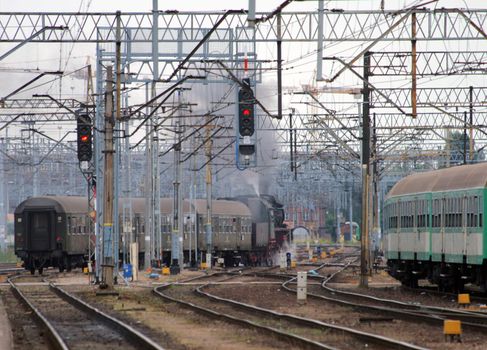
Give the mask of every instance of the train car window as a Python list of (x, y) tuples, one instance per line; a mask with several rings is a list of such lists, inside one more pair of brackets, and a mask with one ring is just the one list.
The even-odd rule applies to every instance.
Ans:
[(479, 197), (479, 227), (483, 227), (483, 198), (481, 197)]
[(455, 227), (459, 227), (461, 226), (460, 221), (461, 216), (460, 215), (460, 206), (461, 208), (460, 202), (460, 198), (456, 198), (455, 200), (456, 204), (455, 217)]
[(407, 228), (407, 202), (403, 202), (405, 203), (402, 203), (403, 208), (402, 215), (402, 225), (400, 225), (404, 228)]
[(468, 210), (470, 217), (469, 223), (469, 227), (473, 227), (474, 226), (473, 213), (473, 197), (469, 197), (468, 202)]
[(424, 227), (424, 221), (423, 223), (424, 217), (422, 213), (422, 202), (419, 202), (419, 207), (418, 211), (416, 227), (420, 228)]
[(399, 210), (400, 216), (400, 223), (401, 228), (405, 228), (406, 226), (405, 213), (406, 215), (406, 202), (401, 202), (399, 206), (400, 206), (400, 212)]
[(387, 216), (388, 228), (389, 230), (395, 226), (392, 226), (392, 220), (393, 214), (392, 209), (392, 205), (389, 205), (387, 208)]
[(450, 206), (449, 211), (450, 223), (449, 221), (450, 226), (448, 227), (454, 227), (454, 214), (453, 214), (455, 211), (455, 200), (454, 198), (450, 198)]
[(406, 205), (407, 209), (406, 224), (409, 229), (411, 226), (410, 217), (411, 219), (411, 201), (408, 201)]
[(473, 202), (473, 227), (477, 227), (478, 225), (478, 199), (475, 195)]
[(390, 229), (394, 226), (392, 225), (393, 211), (393, 206), (392, 204), (388, 206), (389, 212), (388, 218), (389, 222), (389, 229)]
[(423, 216), (423, 227), (427, 227), (429, 226), (428, 223), (429, 217), (427, 209), (427, 201), (425, 200), (423, 200), (423, 212), (422, 210)]
[(409, 227), (414, 227), (414, 203), (415, 202), (411, 201), (409, 203)]
[(449, 226), (447, 227), (453, 227), (454, 225), (454, 214), (453, 214), (455, 210), (455, 201), (453, 198), (449, 198), (449, 209), (448, 213), (449, 217)]
[(394, 207), (395, 209), (395, 203), (392, 203), (389, 208), (390, 208), (390, 212), (389, 217), (390, 223), (389, 227), (391, 228), (395, 228), (397, 226), (394, 226), (394, 220), (395, 212)]
[(436, 227), (436, 218), (437, 220), (436, 209), (437, 201), (436, 198), (433, 202), (432, 209), (432, 227)]
[(409, 202), (409, 227), (414, 227), (414, 202), (410, 201), (412, 202)]

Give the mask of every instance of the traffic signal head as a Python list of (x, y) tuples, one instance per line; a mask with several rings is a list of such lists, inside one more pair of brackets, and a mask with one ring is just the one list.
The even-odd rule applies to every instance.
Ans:
[(238, 97), (238, 102), (239, 104), (238, 109), (239, 113), (238, 117), (239, 125), (239, 134), (242, 136), (252, 136), (255, 130), (254, 121), (254, 97), (252, 92), (250, 88), (243, 88), (239, 90)]
[(87, 112), (82, 112), (77, 115), (77, 153), (79, 162), (86, 161), (90, 161), (92, 157), (92, 130), (91, 119)]

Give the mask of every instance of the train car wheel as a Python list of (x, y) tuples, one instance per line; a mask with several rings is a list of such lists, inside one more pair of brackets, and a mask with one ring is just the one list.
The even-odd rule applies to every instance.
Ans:
[(34, 275), (35, 273), (35, 268), (31, 267), (30, 270), (31, 275)]
[(43, 271), (43, 267), (41, 267), (37, 270), (39, 271), (39, 275), (42, 275)]

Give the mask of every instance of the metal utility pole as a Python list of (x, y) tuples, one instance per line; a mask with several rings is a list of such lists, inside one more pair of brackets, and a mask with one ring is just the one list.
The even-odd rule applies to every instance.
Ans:
[(416, 12), (412, 12), (411, 17), (411, 22), (412, 26), (411, 31), (412, 56), (412, 66), (411, 70), (412, 80), (411, 101), (412, 105), (412, 117), (416, 119), (417, 113), (417, 80), (416, 76), (417, 72), (417, 62), (416, 41), (417, 43), (416, 36), (417, 31), (416, 28), (417, 21), (416, 20)]
[(282, 119), (282, 24), (281, 11), (277, 15), (277, 73), (277, 106), (278, 120)]
[[(146, 269), (150, 268), (151, 264), (152, 225), (153, 219), (152, 202), (151, 197), (152, 199), (152, 165), (151, 161), (152, 157), (152, 129), (151, 122), (146, 124), (146, 138), (145, 143), (146, 147), (145, 151), (146, 163), (145, 190), (144, 188), (145, 196), (145, 221), (144, 230), (145, 228), (144, 237), (144, 268)], [(147, 85), (146, 90), (146, 101), (149, 101), (149, 88)], [(148, 106), (147, 108), (147, 113), (150, 113)]]
[(182, 102), (180, 98), (179, 103), (179, 107), (180, 113), (178, 134), (179, 154), (179, 160), (177, 165), (178, 169), (178, 176), (179, 188), (177, 200), (178, 210), (179, 214), (178, 219), (178, 226), (179, 238), (178, 236), (179, 243), (178, 247), (179, 261), (180, 270), (184, 269), (183, 268), (184, 262), (184, 222), (183, 199), (183, 184), (184, 176), (183, 172), (181, 158), (182, 146), (184, 131), (184, 113), (181, 112), (181, 108)]
[[(181, 147), (180, 143), (176, 142), (174, 146), (174, 177), (173, 206), (173, 220), (172, 225), (171, 244), (171, 264), (170, 268), (171, 274), (179, 274), (180, 272), (179, 258), (180, 254), (179, 241), (180, 234), (179, 230), (179, 226), (180, 216), (184, 214), (179, 211), (180, 207), (179, 203), (180, 193), (180, 179)], [(176, 129), (179, 130), (179, 121), (176, 121)]]
[[(151, 119), (151, 133), (153, 136), (151, 142), (152, 143), (151, 150), (151, 164), (152, 190), (151, 203), (152, 217), (153, 219), (151, 227), (152, 231), (151, 238), (152, 236), (151, 247), (151, 258), (162, 259), (162, 248), (158, 244), (156, 247), (156, 242), (162, 243), (161, 221), (160, 194), (159, 152), (159, 140), (157, 127), (158, 123), (158, 117), (154, 110), (157, 105), (155, 100), (151, 108), (151, 113), (155, 113)], [(151, 89), (151, 98), (154, 99), (157, 94), (156, 83), (159, 79), (159, 58), (158, 54), (159, 42), (159, 21), (158, 0), (153, 0), (153, 16), (152, 39), (152, 51), (153, 79)]]
[[(144, 251), (145, 249), (144, 263), (145, 269), (150, 268), (152, 261), (155, 257), (156, 238), (160, 238), (161, 233), (160, 222), (160, 192), (158, 158), (158, 143), (157, 130), (155, 130), (156, 123), (152, 117), (147, 125), (146, 152), (146, 157), (147, 171), (145, 179), (146, 191), (146, 214)], [(152, 55), (153, 77), (151, 87), (151, 94), (152, 100), (156, 95), (156, 83), (159, 79), (158, 52), (159, 36), (158, 19), (159, 21), (158, 0), (153, 0), (152, 23)], [(148, 89), (146, 92), (146, 100), (149, 101)], [(147, 112), (152, 114), (153, 110)], [(152, 109), (156, 108), (153, 104)]]
[(290, 159), (290, 169), (292, 173), (294, 170), (294, 160), (293, 149), (294, 151), (293, 144), (293, 122), (292, 124), (293, 113), (289, 113), (289, 128), (290, 126), (289, 133)]
[(362, 137), (362, 214), (361, 245), (361, 263), (360, 286), (367, 288), (368, 286), (368, 258), (369, 254), (368, 231), (369, 179), (370, 144), (370, 91), (368, 82), (370, 74), (370, 52), (366, 52), (364, 56), (364, 81), (362, 95), (363, 93), (363, 111), (362, 126), (363, 130)]
[(102, 273), (102, 281), (99, 288), (113, 289), (114, 278), (113, 277), (114, 262), (113, 239), (113, 183), (114, 179), (113, 172), (113, 159), (114, 155), (113, 134), (114, 119), (113, 118), (113, 75), (112, 66), (107, 66), (107, 74), (105, 96), (105, 147), (103, 152), (105, 156), (104, 165), (104, 188), (103, 228)]
[(469, 149), (469, 156), (470, 162), (472, 162), (474, 157), (474, 150), (473, 129), (473, 86), (469, 86), (469, 107), (470, 121), (469, 119), (470, 126), (470, 130), (469, 134), (470, 138), (469, 143), (470, 148)]
[[(119, 211), (118, 203), (120, 187), (119, 175), (120, 165), (120, 138), (118, 138), (114, 141), (115, 153), (118, 153), (117, 157), (112, 158), (114, 162), (113, 169), (113, 204), (112, 202), (113, 211), (112, 215), (113, 219), (112, 238), (113, 236), (114, 255), (113, 255), (115, 271), (114, 275), (115, 283), (117, 280), (119, 262), (120, 240)], [(116, 17), (116, 41), (115, 72), (116, 76), (115, 109), (115, 119), (112, 126), (116, 133), (118, 128), (116, 127), (121, 120), (121, 75), (122, 77), (121, 66), (121, 12), (117, 10)]]
[(353, 192), (352, 194), (353, 189), (353, 185), (351, 184), (350, 183), (349, 192), (349, 226), (351, 242), (353, 239)]
[(212, 171), (211, 162), (212, 146), (211, 131), (212, 127), (210, 124), (211, 116), (207, 114), (206, 127), (206, 155), (207, 159), (206, 174), (206, 197), (207, 201), (206, 208), (206, 213), (207, 221), (205, 225), (206, 241), (206, 258), (207, 268), (211, 270), (212, 262), (212, 251), (213, 245), (212, 238)]
[(467, 163), (467, 113), (468, 112), (464, 111), (464, 120), (463, 145), (463, 164), (466, 165)]
[[(378, 239), (379, 226), (378, 217), (378, 184), (377, 151), (377, 144), (376, 121), (376, 116), (374, 112), (373, 117), (373, 123), (371, 143), (372, 145), (371, 151), (372, 159), (372, 164), (370, 164), (369, 169), (370, 173), (369, 174), (370, 183), (369, 196), (369, 228), (372, 227), (372, 231), (370, 235), (373, 242)], [(369, 239), (368, 264), (368, 271), (370, 276), (372, 273), (372, 260), (370, 250), (371, 248)], [(375, 248), (375, 244), (372, 244), (372, 248)]]
[(323, 61), (323, 30), (324, 16), (324, 0), (318, 0), (318, 27), (317, 50), (317, 62), (316, 81), (323, 81), (323, 75), (322, 71)]
[(0, 150), (3, 152), (0, 152), (1, 177), (0, 188), (0, 250), (3, 252), (6, 248), (7, 226), (7, 217), (9, 209), (8, 202), (8, 179), (7, 172), (6, 163), (4, 155), (7, 150), (7, 146), (8, 138), (5, 138), (5, 141), (0, 142)]
[[(340, 194), (337, 190), (335, 193), (335, 211), (336, 229), (337, 243), (342, 243), (341, 231), (340, 222), (340, 205), (339, 200)], [(344, 236), (343, 239), (344, 241)]]
[[(181, 226), (181, 220), (183, 215), (182, 208), (182, 194), (180, 186), (181, 182), (181, 134), (180, 121), (178, 117), (175, 123), (175, 130), (176, 130), (174, 147), (174, 162), (173, 166), (174, 172), (174, 180), (173, 184), (174, 188), (173, 193), (173, 216), (171, 240), (171, 263), (170, 270), (171, 274), (179, 274), (181, 269), (180, 266), (180, 237), (182, 237)], [(178, 108), (181, 109), (181, 91), (178, 91)]]
[[(197, 155), (196, 151), (193, 155), (193, 174), (192, 179), (193, 195), (192, 202), (190, 206), (192, 212), (194, 211), (192, 218), (193, 221), (191, 226), (193, 227), (194, 233), (194, 264), (197, 264), (198, 258), (198, 248), (197, 225), (196, 205), (197, 189), (197, 176), (196, 167)], [(195, 136), (193, 134), (193, 141)], [(191, 143), (194, 145), (194, 141)]]

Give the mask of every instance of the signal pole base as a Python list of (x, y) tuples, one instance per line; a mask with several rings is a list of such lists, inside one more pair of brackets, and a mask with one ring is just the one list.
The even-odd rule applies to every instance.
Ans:
[(172, 275), (176, 275), (180, 273), (180, 269), (179, 265), (171, 265), (170, 268), (170, 274)]
[(174, 259), (170, 267), (170, 274), (172, 275), (176, 275), (180, 273), (181, 271), (180, 267), (178, 263), (178, 260)]
[(113, 272), (114, 266), (109, 264), (105, 264), (107, 265), (102, 265), (102, 280), (100, 284), (99, 285), (99, 289), (96, 293), (96, 295), (104, 296), (105, 295), (119, 295), (119, 294), (114, 288), (114, 283)]

